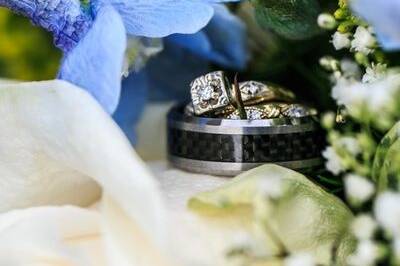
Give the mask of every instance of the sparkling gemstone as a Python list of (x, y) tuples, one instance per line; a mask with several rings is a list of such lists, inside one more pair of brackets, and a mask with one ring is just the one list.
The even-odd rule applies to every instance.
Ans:
[(261, 111), (253, 109), (248, 109), (246, 113), (247, 113), (247, 118), (250, 120), (256, 120), (263, 119), (263, 113)]
[(214, 90), (212, 86), (208, 85), (200, 90), (199, 90), (198, 94), (201, 100), (203, 101), (207, 101), (213, 98), (213, 96)]
[(254, 84), (250, 84), (248, 88), (248, 92), (252, 95), (256, 95), (254, 94), (258, 93), (259, 89), (259, 87)]
[(292, 117), (301, 117), (306, 116), (308, 115), (308, 111), (305, 107), (297, 106), (293, 106), (293, 107), (289, 109), (286, 113), (287, 116)]

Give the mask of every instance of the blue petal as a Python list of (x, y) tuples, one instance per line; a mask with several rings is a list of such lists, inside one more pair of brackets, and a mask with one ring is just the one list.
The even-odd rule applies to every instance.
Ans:
[(189, 100), (190, 96), (189, 91), (189, 85), (193, 79), (209, 71), (209, 61), (192, 54), (184, 49), (170, 43), (165, 43), (165, 49), (160, 55), (149, 61), (145, 69), (148, 75), (149, 98), (153, 101), (184, 101)]
[(245, 67), (249, 57), (247, 46), (246, 30), (244, 25), (237, 17), (230, 13), (226, 7), (222, 5), (216, 5), (215, 8), (216, 12), (215, 15), (207, 27), (200, 32), (190, 35), (186, 35), (176, 34), (166, 38), (167, 40), (177, 44), (204, 58), (224, 66), (224, 67), (236, 69), (242, 69)]
[(111, 3), (120, 13), (123, 18), (128, 33), (136, 36), (155, 37), (163, 37), (175, 33), (183, 33), (187, 34), (196, 32), (205, 26), (209, 21), (213, 14), (213, 9), (211, 3), (222, 1), (212, 0), (170, 0), (98, 0), (95, 4)]
[(384, 0), (380, 1), (374, 0), (357, 0), (351, 2), (353, 10), (360, 16), (366, 20), (373, 26), (378, 38), (380, 43), (384, 49), (389, 50), (395, 50), (400, 49), (400, 1), (396, 0)]
[(189, 84), (195, 78), (209, 71), (208, 62), (203, 59), (199, 58), (177, 46), (173, 45), (167, 43), (163, 52), (149, 61), (145, 68), (140, 73), (132, 73), (123, 83), (121, 98), (120, 103), (114, 116), (114, 119), (123, 130), (133, 144), (136, 142), (135, 131), (135, 127), (138, 122), (143, 110), (144, 106), (148, 99), (154, 101), (184, 101), (189, 99)]
[(132, 144), (136, 143), (135, 129), (134, 127), (139, 121), (143, 110), (147, 102), (148, 94), (148, 89), (147, 76), (145, 71), (142, 71), (138, 73), (133, 73), (126, 79), (122, 83), (123, 88), (121, 94), (121, 99), (117, 109), (113, 116), (115, 120), (124, 132), (131, 142)]
[(122, 67), (126, 45), (126, 35), (124, 26), (120, 16), (112, 6), (105, 6), (99, 10), (95, 21), (91, 29), (73, 50), (65, 56), (59, 75), (60, 79), (66, 80), (87, 90), (97, 99), (107, 112), (111, 113), (114, 112), (119, 100)]
[(36, 25), (40, 26), (53, 33), (55, 41), (55, 45), (63, 51), (68, 51), (72, 49), (86, 33), (92, 24), (92, 17), (81, 9), (80, 0), (49, 0), (45, 1), (41, 0), (0, 0), (0, 5), (9, 8), (15, 12), (23, 15), (29, 18)]

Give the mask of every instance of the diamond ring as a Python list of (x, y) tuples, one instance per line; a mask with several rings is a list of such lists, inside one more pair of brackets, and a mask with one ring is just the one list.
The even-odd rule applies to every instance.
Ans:
[(202, 115), (207, 113), (213, 111), (226, 107), (230, 104), (229, 98), (230, 92), (227, 87), (226, 79), (225, 75), (222, 71), (218, 71), (207, 74), (196, 79), (191, 83), (190, 88), (191, 95), (193, 106), (193, 110), (196, 115)]
[[(249, 121), (250, 120), (270, 119), (279, 118), (297, 118), (316, 115), (318, 113), (313, 109), (301, 104), (276, 103), (268, 103), (251, 106), (245, 106), (245, 110)], [(225, 118), (230, 119), (237, 120), (241, 119), (237, 110), (234, 111), (226, 115), (225, 114)]]
[(294, 93), (280, 86), (270, 83), (261, 82), (255, 81), (247, 81), (239, 83), (239, 88), (244, 104), (248, 106), (264, 102), (272, 102), (270, 101), (279, 102), (292, 102), (296, 99)]

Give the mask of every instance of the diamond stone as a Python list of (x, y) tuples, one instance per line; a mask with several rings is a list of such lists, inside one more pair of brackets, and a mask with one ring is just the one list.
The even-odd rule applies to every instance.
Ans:
[(199, 90), (198, 94), (201, 100), (204, 101), (208, 101), (213, 98), (213, 96), (214, 90), (212, 86), (208, 85), (206, 86), (200, 90)]
[(254, 84), (250, 84), (248, 88), (247, 88), (251, 95), (253, 95), (253, 96), (259, 92), (259, 88), (258, 86)]
[(256, 120), (263, 119), (263, 113), (261, 111), (253, 109), (248, 109), (247, 111), (246, 109), (247, 117), (250, 120)]

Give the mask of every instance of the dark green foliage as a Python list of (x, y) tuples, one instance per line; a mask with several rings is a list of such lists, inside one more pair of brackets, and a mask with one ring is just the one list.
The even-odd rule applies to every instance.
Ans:
[(251, 0), (251, 1), (255, 7), (256, 13), (256, 17), (261, 26), (272, 29), (277, 33), (286, 38), (295, 40), (306, 39), (314, 36), (321, 32), (320, 28), (318, 27), (317, 20), (318, 16), (321, 12), (320, 6), (317, 0)]

